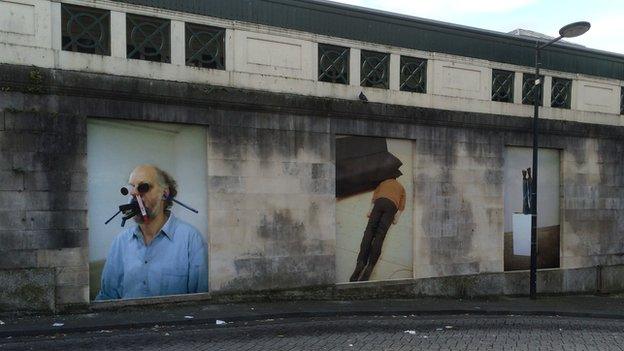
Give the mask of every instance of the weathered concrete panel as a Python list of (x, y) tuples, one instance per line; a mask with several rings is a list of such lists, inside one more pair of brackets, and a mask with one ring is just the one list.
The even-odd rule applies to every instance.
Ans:
[[(86, 201), (86, 189), (83, 185), (86, 177), (86, 132), (84, 118), (50, 112), (22, 112), (15, 110), (4, 111), (4, 130), (0, 136), (0, 151), (7, 163), (0, 173), (0, 233), (3, 244), (0, 249), (0, 266), (7, 269), (28, 268), (17, 275), (12, 275), (11, 292), (24, 292), (22, 300), (19, 293), (7, 300), (1, 309), (30, 309), (24, 305), (34, 304), (32, 309), (55, 309), (59, 303), (85, 303), (80, 294), (72, 294), (61, 297), (57, 295), (59, 286), (53, 272), (62, 271), (68, 267), (79, 267), (86, 273), (87, 256), (85, 249), (87, 244)], [(52, 272), (52, 279), (27, 276), (29, 271), (36, 275), (40, 272)], [(76, 289), (88, 288), (88, 281), (75, 279)], [(37, 290), (36, 298), (27, 293)]]
[[(335, 234), (334, 191), (334, 168), (331, 150), (332, 134), (312, 133), (299, 131), (257, 128), (211, 126), (209, 130), (208, 163), (209, 177), (208, 188), (210, 206), (210, 285), (212, 290), (258, 290), (333, 283), (335, 278), (334, 255)], [(281, 123), (286, 126), (295, 124)]]
[(0, 269), (0, 296), (0, 310), (40, 311), (53, 311), (55, 308), (55, 292), (54, 269), (32, 269)]

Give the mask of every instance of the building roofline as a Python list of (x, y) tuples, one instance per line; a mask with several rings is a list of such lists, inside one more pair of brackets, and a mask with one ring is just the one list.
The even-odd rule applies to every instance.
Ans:
[[(438, 52), (530, 67), (534, 65), (534, 49), (536, 40), (517, 36), (511, 34), (433, 20), (323, 0), (188, 0), (180, 1), (158, 0), (113, 0), (120, 2), (233, 20), (290, 29), (324, 35), (384, 45), (434, 52)], [(557, 43), (542, 52), (542, 67), (551, 70), (591, 75), (615, 79), (624, 80), (624, 55), (620, 54), (562, 43)]]

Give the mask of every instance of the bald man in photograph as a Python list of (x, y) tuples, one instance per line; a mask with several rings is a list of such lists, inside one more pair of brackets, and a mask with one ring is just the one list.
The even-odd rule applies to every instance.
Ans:
[(95, 300), (120, 299), (207, 292), (208, 288), (207, 257), (207, 245), (199, 231), (191, 225), (174, 216), (170, 209), (173, 203), (172, 199), (177, 195), (177, 183), (168, 173), (153, 165), (140, 165), (135, 168), (130, 175), (128, 182), (131, 196), (140, 197), (147, 212), (147, 217), (139, 215), (134, 217), (136, 224), (124, 230), (114, 239), (105, 263), (101, 280), (101, 289)]

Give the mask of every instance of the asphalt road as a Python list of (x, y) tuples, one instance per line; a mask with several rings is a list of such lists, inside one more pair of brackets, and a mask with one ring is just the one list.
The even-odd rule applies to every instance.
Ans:
[(291, 319), (287, 320), (267, 320), (216, 325), (156, 326), (149, 328), (125, 330), (102, 330), (95, 332), (22, 338), (6, 338), (0, 341), (0, 350), (157, 350), (216, 350), (220, 351), (271, 350), (492, 350), (624, 350), (624, 320), (615, 319), (529, 316), (407, 316)]

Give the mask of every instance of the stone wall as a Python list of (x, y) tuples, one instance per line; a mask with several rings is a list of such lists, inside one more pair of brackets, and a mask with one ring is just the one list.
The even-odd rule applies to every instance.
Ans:
[(331, 136), (328, 132), (328, 120), (311, 122), (312, 130), (297, 130), (296, 124), (283, 122), (294, 122), (293, 116), (266, 115), (275, 122), (273, 127), (282, 129), (252, 128), (241, 126), (209, 126), (208, 166), (209, 178), (208, 182), (210, 229), (210, 290), (253, 290), (286, 288), (335, 283), (335, 254), (334, 169)]
[(51, 112), (28, 112), (24, 105), (22, 110), (5, 109), (1, 114), (3, 122), (0, 126), (0, 149), (1, 153), (0, 174), (0, 280), (3, 287), (0, 291), (0, 301), (8, 305), (15, 305), (22, 309), (39, 309), (74, 303), (88, 302), (88, 273), (87, 246), (88, 234), (86, 216), (87, 211), (86, 190), (86, 131), (84, 118)]
[[(85, 122), (89, 117), (196, 124), (207, 127), (210, 252), (210, 288), (214, 292), (291, 288), (335, 283), (334, 135), (363, 135), (412, 140), (414, 150), (414, 278), (450, 276), (502, 271), (503, 249), (502, 165), (505, 146), (531, 146), (530, 120), (526, 118), (407, 107), (258, 92), (183, 83), (5, 65), (0, 65), (0, 151), (0, 276), (2, 309), (58, 309), (88, 302), (86, 171)], [(561, 267), (569, 269), (622, 263), (624, 249), (621, 244), (624, 174), (622, 146), (623, 128), (543, 119), (541, 123), (540, 146), (561, 150), (562, 198)]]

